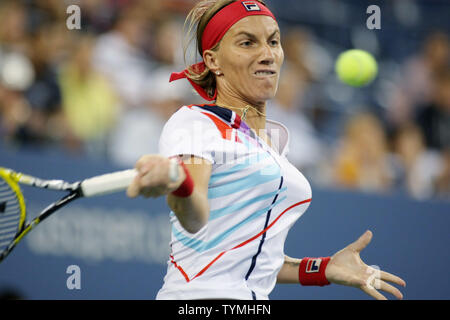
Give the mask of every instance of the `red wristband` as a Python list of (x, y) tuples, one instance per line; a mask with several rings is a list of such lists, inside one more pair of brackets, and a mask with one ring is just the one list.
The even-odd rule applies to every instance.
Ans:
[(182, 184), (180, 185), (178, 189), (172, 192), (172, 195), (179, 197), (185, 198), (190, 196), (192, 193), (194, 189), (194, 184), (192, 179), (183, 161), (179, 160), (179, 165), (181, 165), (185, 173), (186, 177)]
[(306, 257), (301, 260), (299, 268), (299, 281), (302, 285), (307, 286), (323, 286), (331, 284), (327, 279), (325, 275), (325, 270), (327, 265), (331, 258), (327, 257), (313, 258)]

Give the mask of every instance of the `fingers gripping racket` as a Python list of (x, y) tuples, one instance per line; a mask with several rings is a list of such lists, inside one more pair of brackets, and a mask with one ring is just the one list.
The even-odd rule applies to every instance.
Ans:
[[(79, 182), (71, 183), (61, 180), (43, 180), (8, 169), (0, 167), (0, 262), (7, 256), (22, 239), (29, 232), (41, 222), (53, 213), (78, 198), (98, 196), (125, 190), (130, 184), (136, 175), (136, 171), (133, 169), (121, 171), (89, 178)], [(26, 220), (26, 206), (24, 198), (18, 183), (39, 188), (69, 192), (59, 200), (49, 205), (35, 218), (28, 222)]]

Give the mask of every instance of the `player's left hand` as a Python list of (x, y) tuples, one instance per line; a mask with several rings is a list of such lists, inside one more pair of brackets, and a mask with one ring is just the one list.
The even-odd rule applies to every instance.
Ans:
[(386, 300), (386, 297), (377, 290), (381, 290), (390, 293), (399, 299), (403, 298), (402, 292), (395, 287), (386, 282), (390, 282), (404, 287), (406, 284), (404, 280), (396, 276), (369, 266), (364, 263), (360, 257), (360, 253), (370, 242), (372, 238), (372, 231), (366, 231), (360, 238), (343, 249), (334, 254), (331, 258), (325, 270), (325, 275), (329, 282), (358, 288), (374, 298), (380, 300)]

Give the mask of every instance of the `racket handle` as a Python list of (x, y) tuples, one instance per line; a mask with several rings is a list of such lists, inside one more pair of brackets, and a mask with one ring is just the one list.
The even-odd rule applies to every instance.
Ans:
[(83, 196), (90, 197), (118, 192), (126, 190), (133, 180), (137, 174), (137, 170), (133, 169), (121, 171), (116, 172), (93, 177), (82, 181), (80, 186)]

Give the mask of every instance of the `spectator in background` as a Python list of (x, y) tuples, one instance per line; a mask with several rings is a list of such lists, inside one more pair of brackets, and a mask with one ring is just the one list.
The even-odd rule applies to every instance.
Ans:
[(436, 73), (433, 79), (431, 92), (432, 94), (430, 102), (418, 110), (416, 121), (423, 130), (427, 147), (432, 149), (439, 150), (450, 149), (450, 68), (443, 69)]
[(290, 28), (286, 33), (283, 42), (283, 46), (285, 54), (285, 58), (289, 63), (289, 68), (293, 68), (297, 72), (308, 82), (314, 80), (314, 75), (309, 64), (308, 55), (310, 41), (310, 36), (308, 32), (300, 28)]
[(432, 95), (430, 103), (419, 109), (417, 113), (416, 121), (423, 131), (427, 148), (440, 154), (440, 169), (433, 181), (434, 190), (436, 195), (443, 197), (450, 195), (450, 134), (450, 67), (436, 72), (433, 78), (432, 89)]
[(83, 26), (83, 31), (91, 33), (96, 35), (107, 32), (110, 29), (116, 13), (120, 8), (120, 1), (90, 0), (80, 0), (78, 4), (80, 6), (82, 18), (81, 18)]
[[(109, 147), (109, 153), (113, 161), (117, 164), (124, 167), (133, 166), (137, 159), (143, 154), (157, 152), (160, 133), (165, 122), (179, 106), (184, 104), (183, 97), (187, 90), (191, 92), (187, 84), (180, 84), (176, 90), (168, 88), (170, 75), (182, 62), (180, 28), (170, 16), (166, 15), (155, 17), (155, 11), (161, 12), (158, 3), (149, 6), (147, 2), (138, 1), (125, 6), (119, 16), (112, 31), (99, 37), (93, 56), (94, 65), (110, 79), (119, 95), (120, 105), (117, 126), (112, 132)], [(143, 135), (148, 139), (142, 139)]]
[(32, 23), (39, 24), (45, 23), (50, 21), (56, 24), (60, 23), (64, 24), (67, 17), (66, 13), (66, 9), (69, 4), (65, 1), (55, 0), (32, 0), (34, 1), (24, 0), (26, 1), (20, 0), (24, 3), (26, 3), (29, 10), (29, 15), (28, 19), (32, 20)]
[(373, 115), (369, 113), (361, 113), (350, 118), (346, 126), (345, 131), (337, 147), (333, 165), (334, 171), (333, 175), (337, 186), (348, 188), (357, 189), (365, 191), (383, 192), (389, 189), (392, 184), (392, 174), (388, 159), (387, 141), (380, 121)]
[(287, 28), (282, 40), (285, 57), (285, 65), (282, 71), (277, 94), (274, 99), (268, 102), (267, 114), (268, 118), (285, 123), (291, 131), (290, 151), (288, 157), (295, 166), (304, 172), (316, 183), (319, 178), (318, 173), (321, 169), (320, 163), (323, 162), (325, 149), (316, 129), (316, 125), (321, 121), (315, 117), (319, 102), (317, 88), (315, 83), (319, 82), (329, 70), (327, 64), (328, 59), (323, 48), (315, 42), (310, 32), (297, 26)]
[[(203, 103), (192, 98), (189, 85), (168, 84), (167, 80), (171, 72), (183, 65), (178, 14), (185, 15), (198, 0), (79, 0), (74, 3), (81, 7), (82, 19), (82, 33), (91, 33), (78, 44), (77, 32), (66, 29), (66, 9), (69, 4), (59, 0), (0, 0), (0, 134), (2, 140), (36, 146), (62, 146), (78, 152), (89, 150), (98, 153), (104, 153), (104, 141), (108, 139), (109, 155), (118, 165), (131, 166), (142, 152), (151, 153), (156, 149), (162, 125), (175, 109), (186, 103)], [(450, 42), (446, 31), (431, 32), (425, 39), (420, 52), (414, 53), (403, 65), (396, 82), (397, 88), (392, 97), (387, 117), (395, 135), (393, 142), (397, 185), (402, 185), (415, 196), (434, 194), (448, 195), (449, 167), (449, 84)], [(333, 79), (331, 75), (334, 59), (333, 52), (343, 44), (339, 36), (327, 40), (323, 32), (335, 27), (325, 24), (316, 29), (317, 20), (312, 24), (301, 24), (313, 28), (314, 32), (288, 22), (282, 39), (288, 68), (280, 83), (279, 93), (269, 109), (268, 117), (285, 122), (293, 122), (291, 147), (289, 158), (313, 180), (327, 185), (334, 167), (327, 161), (328, 166), (322, 167), (317, 157), (329, 158), (316, 150), (326, 151), (316, 139), (316, 132), (324, 143), (335, 143), (336, 131), (346, 113), (340, 107), (347, 104), (330, 98)], [(431, 158), (428, 148), (438, 150), (442, 165), (442, 171), (422, 172), (433, 176), (426, 178), (413, 173)], [(424, 150), (414, 127), (410, 122), (415, 122), (423, 132)], [(380, 72), (385, 67), (389, 57), (380, 55)], [(426, 179), (422, 188), (411, 182)], [(93, 49), (91, 66), (86, 60)], [(105, 77), (112, 89), (107, 89), (108, 85), (99, 73)], [(96, 114), (103, 120), (95, 122)], [(354, 182), (354, 187), (359, 188), (360, 183)], [(144, 141), (140, 136), (151, 137)]]
[(409, 194), (415, 198), (420, 200), (427, 199), (435, 195), (436, 191), (435, 185), (438, 178), (443, 170), (443, 165), (442, 160), (438, 152), (427, 150), (422, 132), (418, 126), (412, 123), (408, 123), (399, 128), (393, 139), (393, 165), (395, 176), (396, 184), (399, 189), (404, 189)]
[(106, 75), (113, 85), (118, 94), (121, 101), (121, 107), (125, 110), (144, 107), (146, 103), (146, 94), (150, 90), (153, 83), (151, 76), (152, 63), (148, 55), (144, 50), (144, 41), (151, 41), (150, 22), (148, 18), (149, 13), (145, 11), (142, 2), (138, 1), (125, 6), (120, 11), (111, 31), (99, 36), (93, 54), (93, 66), (100, 72)]
[(440, 173), (435, 182), (435, 186), (436, 192), (437, 197), (448, 200), (450, 197), (450, 149), (446, 149), (442, 154), (442, 169)]
[[(181, 106), (188, 102), (193, 104), (193, 91), (191, 86), (186, 82), (168, 83), (173, 70), (184, 68), (184, 61), (183, 52), (180, 48), (182, 41), (182, 25), (173, 17), (167, 17), (164, 21), (160, 21), (155, 27), (154, 44), (152, 54), (155, 64), (155, 68), (152, 73), (152, 79), (154, 79), (154, 84), (148, 95), (148, 99), (155, 116), (159, 116), (161, 129), (173, 113)], [(197, 103), (205, 103), (199, 96)]]
[(71, 130), (76, 138), (82, 143), (89, 154), (106, 156), (107, 138), (117, 119), (118, 109), (118, 101), (116, 95), (107, 79), (101, 74), (93, 69), (92, 64), (92, 52), (94, 43), (94, 38), (88, 35), (84, 35), (78, 38), (74, 47), (72, 56), (65, 65), (62, 66), (59, 79), (62, 91), (63, 108), (65, 116)]
[(306, 29), (296, 26), (289, 26), (282, 40), (285, 54), (285, 59), (289, 68), (300, 74), (303, 82), (298, 98), (301, 102), (301, 111), (303, 116), (314, 128), (318, 136), (324, 141), (330, 139), (330, 134), (338, 124), (339, 121), (330, 107), (330, 99), (326, 84), (333, 80), (332, 72), (334, 72), (333, 66), (334, 60), (330, 49), (326, 49), (321, 42), (316, 40), (313, 33)]
[(24, 130), (18, 138), (23, 141), (34, 140), (37, 136), (42, 143), (55, 142), (60, 142), (65, 136), (66, 127), (64, 121), (61, 106), (61, 93), (57, 77), (57, 66), (56, 62), (53, 58), (58, 50), (55, 46), (53, 28), (51, 24), (39, 26), (30, 39), (30, 52), (29, 56), (32, 63), (35, 74), (34, 82), (24, 91), (24, 95), (31, 107), (32, 113), (27, 127), (30, 131)]
[[(148, 97), (154, 84), (152, 70), (154, 68), (153, 63), (149, 58), (148, 52), (144, 50), (146, 46), (144, 41), (151, 41), (150, 22), (149, 18), (151, 14), (146, 8), (144, 2), (138, 1), (125, 4), (119, 13), (111, 31), (100, 35), (94, 48), (92, 60), (95, 69), (105, 75), (112, 85), (119, 99), (117, 125), (111, 133), (111, 137), (108, 147), (109, 156), (115, 164), (126, 167), (131, 166), (142, 153), (154, 152), (153, 145), (157, 143), (160, 128), (158, 127), (153, 114), (149, 107)], [(149, 137), (146, 139), (137, 138), (143, 136)]]
[(401, 125), (414, 120), (414, 116), (418, 107), (431, 103), (433, 92), (432, 84), (437, 73), (449, 68), (450, 64), (450, 44), (447, 33), (442, 32), (435, 32), (428, 35), (424, 41), (421, 52), (412, 56), (404, 63), (403, 68), (398, 77), (398, 86), (391, 96), (391, 106), (388, 112), (388, 118), (394, 128)]
[[(1, 60), (0, 69), (0, 135), (4, 140), (9, 141), (15, 140), (17, 136), (30, 121), (31, 112), (31, 108), (28, 102), (23, 95), (23, 90), (33, 81), (34, 73), (31, 63), (25, 56), (15, 53), (9, 53), (8, 55), (4, 54), (0, 56)], [(8, 71), (13, 69), (13, 73)]]
[(15, 1), (2, 1), (0, 4), (0, 19), (1, 23), (0, 34), (0, 134), (9, 141), (15, 138), (21, 130), (25, 127), (29, 120), (31, 112), (30, 106), (23, 96), (23, 92), (34, 80), (34, 70), (31, 62), (26, 55), (27, 51), (26, 14), (25, 8), (19, 3)]
[(31, 34), (27, 34), (27, 12), (25, 7), (19, 2), (6, 1), (0, 7), (0, 21), (2, 21), (2, 28), (0, 28), (0, 54), (2, 58), (0, 62), (1, 80), (3, 88), (2, 117), (5, 134), (14, 141), (22, 143), (44, 144), (54, 141), (58, 131), (53, 129), (57, 127), (51, 124), (59, 121), (51, 121), (59, 117), (58, 111), (60, 107), (60, 95), (59, 88), (55, 80), (55, 74), (50, 61), (54, 49), (51, 44), (52, 33), (47, 33), (48, 29), (40, 27)]
[(175, 18), (167, 18), (167, 19), (158, 23), (154, 27), (154, 33), (152, 51), (152, 56), (158, 67), (164, 67), (172, 69), (183, 65), (183, 52), (180, 48), (182, 42), (181, 33), (182, 25), (175, 20)]
[(275, 98), (268, 102), (267, 117), (272, 120), (279, 121), (286, 125), (290, 130), (290, 141), (288, 157), (292, 164), (305, 173), (317, 166), (322, 159), (323, 155), (323, 148), (319, 139), (318, 139), (314, 128), (302, 112), (303, 102), (302, 98), (309, 86), (309, 79), (307, 75), (298, 72), (287, 62), (287, 66), (282, 72), (279, 83), (277, 94)]
[(26, 9), (19, 1), (0, 1), (0, 19), (1, 23), (0, 32), (0, 51), (5, 51), (3, 50), (22, 52), (20, 53), (26, 54), (28, 45), (27, 38), (27, 14)]

